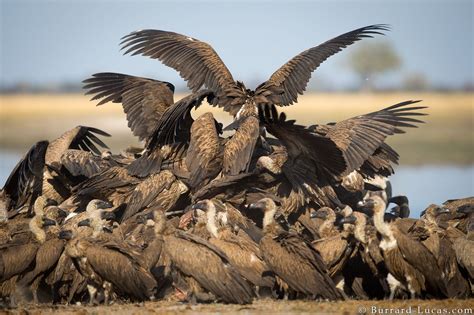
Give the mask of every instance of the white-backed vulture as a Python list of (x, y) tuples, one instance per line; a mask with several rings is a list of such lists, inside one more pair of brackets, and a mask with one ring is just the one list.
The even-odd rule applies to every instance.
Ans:
[(327, 269), (318, 253), (302, 238), (295, 234), (284, 231), (278, 226), (274, 219), (277, 208), (273, 200), (269, 198), (264, 198), (258, 202), (250, 205), (250, 208), (264, 210), (264, 216), (263, 223), (264, 231), (264, 235), (259, 244), (264, 260), (272, 271), (280, 278), (287, 283), (289, 287), (293, 290), (311, 298), (315, 298), (340, 299), (341, 295), (328, 275)]
[(217, 210), (212, 200), (203, 200), (193, 205), (193, 209), (200, 209), (205, 211), (207, 219), (206, 226), (211, 236), (208, 241), (226, 254), (230, 264), (237, 269), (242, 276), (254, 285), (258, 287), (267, 287), (272, 288), (275, 280), (271, 277), (271, 273), (262, 258), (258, 245), (248, 237), (235, 235), (227, 224), (227, 214), (224, 209)]
[(381, 198), (374, 196), (372, 200), (375, 202), (374, 211), (374, 224), (377, 230), (381, 235), (382, 239), (379, 245), (383, 253), (385, 264), (389, 272), (389, 276), (392, 281), (388, 281), (391, 286), (391, 299), (395, 293), (396, 286), (401, 286), (410, 293), (411, 297), (428, 295), (434, 297), (447, 297), (448, 295), (446, 284), (442, 271), (438, 266), (436, 259), (428, 249), (421, 243), (411, 238), (399, 230), (396, 225), (384, 222), (385, 205)]

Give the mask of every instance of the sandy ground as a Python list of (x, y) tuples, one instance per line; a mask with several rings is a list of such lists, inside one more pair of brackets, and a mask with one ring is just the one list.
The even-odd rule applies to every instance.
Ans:
[[(401, 164), (449, 163), (466, 164), (474, 164), (474, 117), (474, 93), (437, 93), (405, 92), (401, 93), (329, 93), (307, 94), (300, 96), (298, 104), (280, 109), (285, 111), (288, 117), (306, 125), (335, 121), (381, 109), (399, 102), (412, 99), (421, 99), (424, 106), (430, 106), (424, 111), (430, 115), (422, 118), (427, 122), (419, 128), (408, 130), (407, 134), (390, 137), (388, 141), (401, 155)], [(64, 95), (0, 95), (0, 148), (25, 152), (34, 142), (44, 139), (52, 140), (63, 132), (78, 125), (82, 125), (98, 127), (112, 134), (112, 138), (106, 139), (106, 143), (116, 152), (131, 144), (138, 144), (137, 139), (132, 136), (120, 105), (111, 103), (96, 108), (96, 102), (90, 102), (88, 96), (76, 94)], [(203, 105), (193, 117), (207, 111), (212, 111), (217, 119), (226, 125), (232, 118), (222, 110)], [(175, 100), (184, 96), (176, 95)]]
[(112, 314), (116, 315), (125, 314), (248, 314), (473, 314), (474, 308), (474, 299), (467, 300), (398, 300), (390, 302), (386, 301), (360, 301), (330, 302), (300, 301), (257, 301), (250, 305), (201, 304), (197, 305), (179, 304), (168, 302), (150, 302), (138, 304), (120, 304), (105, 306), (88, 307), (80, 306), (50, 306), (22, 307), (12, 310), (5, 310), (6, 313), (15, 314), (48, 314), (52, 313), (69, 314)]

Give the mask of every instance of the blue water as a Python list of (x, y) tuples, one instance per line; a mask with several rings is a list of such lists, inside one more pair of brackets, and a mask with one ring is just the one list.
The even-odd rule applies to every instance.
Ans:
[[(420, 212), (432, 203), (439, 204), (449, 199), (461, 198), (470, 196), (474, 196), (474, 165), (469, 166), (400, 166), (396, 169), (396, 173), (390, 179), (392, 183), (394, 195), (401, 194), (408, 196), (410, 202), (411, 214), (412, 217), (418, 217)], [(21, 157), (19, 154), (0, 150), (0, 185), (3, 185), (11, 171)]]

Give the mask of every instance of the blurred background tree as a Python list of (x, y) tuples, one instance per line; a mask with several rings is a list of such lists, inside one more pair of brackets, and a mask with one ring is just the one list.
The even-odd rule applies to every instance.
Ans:
[(406, 75), (404, 78), (401, 86), (403, 90), (412, 91), (424, 91), (429, 89), (430, 87), (429, 83), (425, 75), (421, 73), (415, 72)]
[(349, 59), (349, 66), (359, 77), (361, 81), (361, 90), (371, 90), (373, 87), (374, 76), (390, 71), (398, 69), (401, 65), (401, 59), (392, 45), (388, 42), (382, 42), (378, 41), (370, 42), (368, 41), (361, 45), (355, 48)]

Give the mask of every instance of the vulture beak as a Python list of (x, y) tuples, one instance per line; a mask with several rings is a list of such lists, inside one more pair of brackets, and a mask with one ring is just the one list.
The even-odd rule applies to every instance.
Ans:
[(447, 208), (443, 208), (441, 207), (436, 210), (436, 215), (438, 215), (446, 213), (450, 213), (450, 210)]
[(327, 214), (321, 211), (314, 211), (310, 214), (310, 218), (313, 219), (320, 218), (318, 219), (323, 219), (323, 220), (327, 218)]
[(426, 212), (426, 209), (420, 212), (420, 218), (424, 216), (425, 216)]
[(115, 220), (116, 217), (114, 213), (110, 211), (102, 211), (101, 214), (101, 219), (106, 220)]
[(65, 218), (67, 217), (69, 213), (59, 208), (58, 209), (58, 216), (61, 218)]
[(337, 225), (350, 224), (355, 224), (356, 220), (356, 217), (352, 215), (346, 217), (342, 217), (339, 221), (338, 219)]
[(90, 226), (90, 219), (87, 219), (83, 220), (78, 223), (78, 227), (85, 226), (91, 227)]
[(198, 210), (199, 209), (205, 211), (207, 210), (207, 208), (205, 204), (206, 203), (200, 202), (197, 203), (192, 206), (193, 211), (194, 210)]
[(72, 239), (73, 234), (71, 230), (64, 230), (59, 233), (59, 239), (69, 240)]
[(364, 212), (372, 212), (374, 208), (375, 204), (374, 201), (369, 199), (370, 200), (363, 201), (359, 201), (358, 203), (359, 209), (363, 211)]
[(58, 203), (54, 200), (50, 198), (47, 198), (46, 201), (45, 207), (50, 206), (56, 206), (57, 204)]
[(56, 225), (56, 221), (52, 220), (53, 219), (44, 218), (43, 221), (42, 227), (43, 225), (43, 227)]
[(153, 212), (149, 212), (149, 213), (138, 215), (136, 218), (136, 222), (140, 224), (146, 224), (147, 220), (153, 220), (154, 218)]
[(102, 201), (97, 203), (97, 208), (100, 209), (105, 209), (112, 208), (113, 206), (112, 204), (106, 201)]

